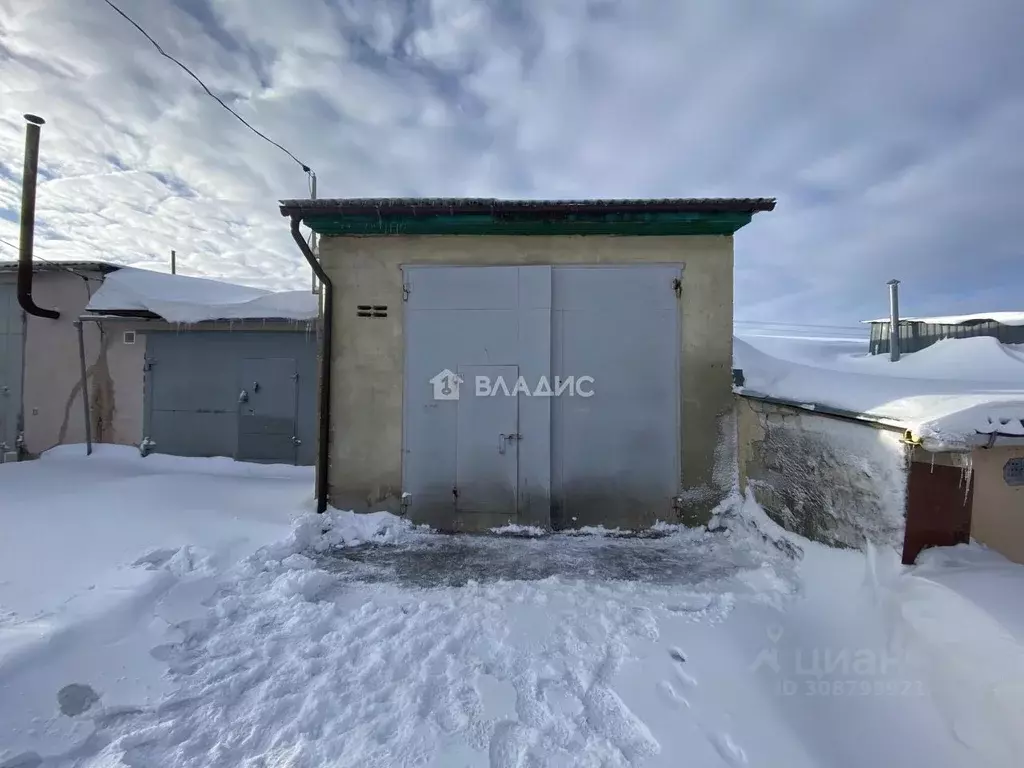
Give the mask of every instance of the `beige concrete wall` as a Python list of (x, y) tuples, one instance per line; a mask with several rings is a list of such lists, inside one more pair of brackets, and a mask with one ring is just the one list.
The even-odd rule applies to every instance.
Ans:
[[(349, 508), (397, 509), (401, 490), (403, 360), (402, 264), (429, 264), (484, 266), (510, 265), (676, 263), (685, 264), (682, 301), (682, 487), (687, 504), (689, 523), (706, 523), (711, 508), (727, 493), (733, 477), (716, 477), (715, 466), (723, 418), (731, 414), (733, 239), (727, 236), (618, 237), (605, 236), (392, 236), (384, 237), (324, 237), (319, 245), (322, 262), (335, 287), (330, 484), (332, 502)], [(356, 304), (387, 304), (389, 317), (365, 324), (354, 321)]]
[[(63, 271), (41, 271), (34, 276), (33, 297), (39, 307), (57, 309), (61, 314), (57, 320), (28, 316), (26, 326), (23, 403), (25, 448), (30, 455), (37, 455), (59, 444), (84, 442), (85, 435), (77, 332), (72, 323), (83, 313), (91, 294), (100, 283)], [(135, 444), (141, 439), (142, 409), (142, 359), (144, 355), (144, 340), (138, 335), (136, 345), (124, 345), (121, 330), (108, 330), (89, 321), (83, 325), (93, 437), (96, 442)], [(98, 273), (82, 272), (93, 278), (99, 279)]]
[(904, 529), (908, 447), (902, 444), (900, 433), (879, 429), (870, 424), (841, 419), (803, 409), (737, 396), (737, 456), (741, 491), (750, 491), (772, 519), (786, 529), (816, 541), (835, 546), (860, 547), (867, 540), (877, 544), (901, 545)]
[(1004, 481), (1003, 470), (1007, 460), (1024, 457), (1024, 447), (1001, 448), (996, 447), (991, 449), (977, 449), (972, 452), (974, 494), (973, 501), (971, 534), (974, 539), (994, 549), (1015, 562), (1024, 564), (1024, 486), (1010, 486)]

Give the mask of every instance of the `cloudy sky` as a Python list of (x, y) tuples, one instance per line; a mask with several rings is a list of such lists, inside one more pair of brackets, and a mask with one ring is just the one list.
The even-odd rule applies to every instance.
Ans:
[[(315, 169), (321, 197), (370, 196), (628, 197), (775, 196), (779, 206), (739, 232), (736, 241), (736, 315), (739, 320), (845, 325), (886, 312), (886, 279), (900, 277), (906, 314), (1024, 308), (1024, 254), (1019, 221), (1024, 189), (1024, 1), (1013, 0), (287, 0), (114, 0), (243, 116)], [(307, 178), (292, 159), (252, 135), (101, 0), (0, 0), (0, 239), (16, 244), (25, 111), (44, 116), (36, 251), (45, 258), (103, 259), (164, 270), (173, 247), (183, 273), (216, 276), (267, 287), (303, 288), (310, 278), (277, 210), (276, 199), (307, 196)], [(0, 260), (17, 254), (0, 242)]]

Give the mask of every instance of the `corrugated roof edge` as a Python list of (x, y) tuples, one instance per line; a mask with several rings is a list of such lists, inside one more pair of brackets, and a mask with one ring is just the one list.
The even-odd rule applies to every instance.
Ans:
[[(36, 272), (67, 270), (86, 270), (100, 272), (106, 274), (121, 269), (122, 265), (99, 261), (49, 261), (45, 262), (34, 260), (32, 269)], [(18, 267), (18, 261), (0, 261), (0, 273), (16, 272)]]
[(449, 215), (482, 213), (501, 214), (528, 213), (534, 215), (545, 213), (557, 214), (584, 213), (605, 214), (622, 212), (705, 213), (751, 213), (773, 211), (776, 204), (775, 198), (700, 198), (537, 200), (482, 198), (345, 198), (341, 199), (289, 199), (280, 201), (280, 211), (283, 216), (311, 214), (332, 215), (363, 215), (381, 212), (399, 215)]

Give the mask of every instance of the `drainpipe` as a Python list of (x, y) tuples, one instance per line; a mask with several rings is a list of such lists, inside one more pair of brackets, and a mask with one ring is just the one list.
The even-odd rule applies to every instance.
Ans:
[(81, 378), (81, 391), (83, 403), (83, 410), (85, 431), (87, 450), (87, 455), (91, 455), (92, 451), (91, 423), (89, 407), (89, 399), (85, 353), (83, 327), (83, 323), (81, 319), (73, 321), (73, 324), (76, 329), (79, 349), (80, 374)]
[(900, 342), (899, 327), (900, 319), (899, 312), (898, 293), (899, 280), (893, 279), (888, 282), (890, 293), (890, 361), (895, 362), (900, 360)]
[(40, 134), (40, 127), (45, 122), (42, 118), (26, 113), (26, 137), (23, 176), (20, 230), (20, 247), (17, 277), (17, 293), (20, 306), (27, 314), (42, 318), (55, 319), (59, 318), (59, 312), (38, 307), (32, 299), (33, 265), (33, 250), (36, 192)]
[(332, 334), (333, 320), (333, 284), (300, 232), (300, 215), (292, 215), (291, 220), (291, 234), (297, 245), (323, 286), (323, 337), (320, 353), (319, 412), (319, 430), (315, 488), (317, 512), (322, 513), (326, 511), (328, 490), (327, 476), (328, 472), (330, 425)]

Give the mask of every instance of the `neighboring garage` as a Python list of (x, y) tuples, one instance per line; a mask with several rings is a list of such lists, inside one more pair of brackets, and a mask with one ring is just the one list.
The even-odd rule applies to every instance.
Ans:
[(16, 457), (16, 447), (19, 431), (19, 416), (21, 403), (23, 339), (24, 325), (17, 299), (16, 286), (5, 274), (0, 274), (0, 462)]
[(284, 200), (281, 213), (291, 217), (296, 244), (311, 258), (297, 228), (301, 222), (320, 234), (320, 259), (332, 289), (330, 427), (327, 491), (334, 506), (364, 510), (387, 509), (447, 530), (483, 530), (510, 523), (562, 528), (599, 524), (643, 529), (660, 520), (702, 523), (732, 488), (734, 453), (731, 389), (733, 234), (757, 212), (773, 209), (774, 200), (531, 201), (417, 200)]
[(143, 327), (145, 350), (145, 386), (143, 431), (149, 451), (185, 456), (226, 456), (245, 461), (313, 465), (315, 457), (316, 377), (317, 340), (315, 333), (298, 330), (229, 330), (149, 331)]
[[(226, 456), (242, 461), (313, 465), (316, 453), (317, 297), (308, 291), (277, 293), (205, 279), (126, 268), (108, 276), (89, 302), (90, 324), (98, 324), (109, 343), (132, 350), (137, 372), (121, 372), (121, 387), (137, 387), (142, 393), (137, 440), (143, 452), (190, 456)], [(137, 375), (133, 385), (123, 380)]]
[[(32, 292), (38, 306), (58, 312), (57, 318), (24, 314), (17, 300), (16, 262), (0, 262), (0, 459), (8, 461), (32, 458), (60, 444), (105, 443), (139, 446), (142, 451), (188, 456), (226, 456), (237, 460), (311, 465), (316, 458), (316, 364), (319, 339), (319, 298), (308, 291), (274, 292), (213, 280), (122, 267), (102, 262), (42, 262), (34, 265)], [(82, 381), (81, 358), (85, 358), (86, 382)]]

